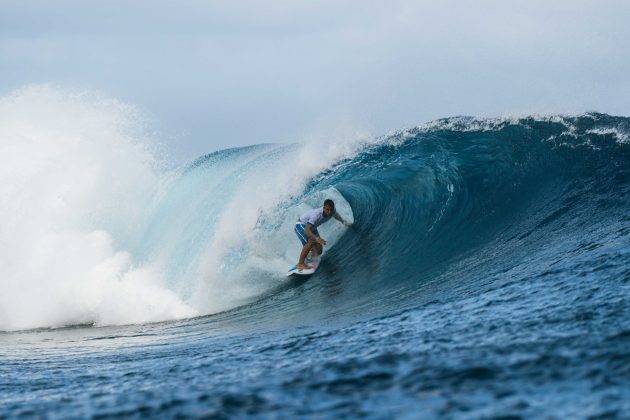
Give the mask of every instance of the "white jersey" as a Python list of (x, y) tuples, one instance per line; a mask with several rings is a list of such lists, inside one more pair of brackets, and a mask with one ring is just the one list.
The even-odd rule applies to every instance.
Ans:
[(323, 207), (310, 210), (305, 213), (299, 218), (298, 222), (302, 224), (307, 224), (309, 223), (316, 227), (330, 220), (335, 214), (335, 210), (334, 209), (329, 217), (324, 217), (323, 212)]

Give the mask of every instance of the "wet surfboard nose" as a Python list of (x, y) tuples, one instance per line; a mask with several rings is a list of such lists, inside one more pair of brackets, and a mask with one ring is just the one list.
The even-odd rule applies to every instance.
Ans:
[(314, 273), (317, 269), (320, 263), (321, 256), (310, 258), (306, 260), (304, 264), (312, 268), (306, 269), (299, 269), (297, 263), (289, 269), (286, 276), (297, 275), (310, 275)]

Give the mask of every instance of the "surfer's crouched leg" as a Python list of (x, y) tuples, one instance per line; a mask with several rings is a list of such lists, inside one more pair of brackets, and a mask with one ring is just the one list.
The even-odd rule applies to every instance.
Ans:
[(298, 269), (302, 270), (305, 269), (312, 269), (313, 267), (305, 264), (305, 260), (307, 256), (316, 243), (314, 240), (309, 239), (309, 240), (303, 247), (298, 264)]

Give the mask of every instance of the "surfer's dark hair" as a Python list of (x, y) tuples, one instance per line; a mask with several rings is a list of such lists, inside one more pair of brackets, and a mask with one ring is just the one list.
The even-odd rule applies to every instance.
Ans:
[(333, 200), (329, 199), (326, 199), (324, 202), (324, 206), (329, 206), (333, 209), (335, 208), (335, 204), (334, 204)]

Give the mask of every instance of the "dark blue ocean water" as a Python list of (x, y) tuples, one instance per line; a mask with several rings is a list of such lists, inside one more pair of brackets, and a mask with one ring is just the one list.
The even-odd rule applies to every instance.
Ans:
[[(310, 179), (302, 194), (278, 205), (278, 210), (332, 187), (351, 205), (355, 223), (327, 253), (318, 272), (309, 278), (275, 279), (277, 285), (223, 312), (191, 319), (130, 326), (76, 326), (0, 333), (0, 417), (78, 418), (83, 417), (269, 417), (484, 418), (630, 418), (630, 119), (599, 114), (577, 116), (505, 120), (445, 119), (426, 126), (400, 132), (363, 147), (355, 156), (339, 161)], [(217, 159), (252, 151), (248, 148), (225, 151), (201, 158), (182, 173), (184, 177), (198, 177), (216, 168)], [(258, 228), (261, 235), (281, 228), (262, 214)], [(248, 270), (248, 281), (268, 280), (272, 274)], [(179, 261), (189, 257), (181, 250)]]

